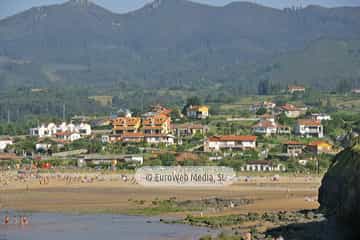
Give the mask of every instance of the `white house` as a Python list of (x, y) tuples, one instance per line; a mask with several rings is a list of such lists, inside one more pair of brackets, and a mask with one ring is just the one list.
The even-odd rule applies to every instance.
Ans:
[(4, 152), (8, 145), (12, 145), (13, 144), (13, 140), (10, 138), (2, 138), (4, 139), (0, 139), (0, 152)]
[(260, 122), (253, 126), (252, 128), (254, 133), (257, 134), (262, 134), (267, 136), (272, 135), (277, 133), (277, 124), (271, 121), (260, 121)]
[(255, 149), (256, 147), (256, 141), (257, 137), (255, 136), (242, 136), (228, 135), (226, 136), (215, 136), (207, 138), (204, 143), (204, 151), (207, 152), (211, 152), (225, 150), (229, 149), (230, 150), (241, 149), (239, 150), (251, 149)]
[(249, 110), (253, 112), (255, 112), (262, 108), (266, 109), (267, 110), (272, 110), (276, 107), (276, 103), (267, 101), (263, 101), (265, 102), (256, 103), (251, 106)]
[(285, 117), (292, 118), (298, 118), (301, 114), (305, 113), (307, 109), (305, 108), (300, 108), (295, 106), (291, 104), (286, 104), (280, 107), (280, 112), (282, 112), (287, 116)]
[(200, 105), (202, 106), (189, 106), (186, 111), (187, 117), (195, 119), (205, 119), (209, 117), (209, 107), (204, 105)]
[(267, 172), (271, 172), (275, 171), (278, 172), (282, 171), (286, 171), (286, 167), (282, 164), (274, 164), (273, 162), (267, 161), (253, 161), (249, 162), (240, 170), (245, 171), (250, 171)]
[(321, 113), (312, 113), (311, 115), (311, 119), (319, 121), (328, 121), (332, 120), (331, 116), (329, 114)]
[(309, 137), (315, 137), (320, 138), (324, 137), (323, 124), (322, 126), (321, 121), (305, 119), (301, 119), (303, 120), (298, 120), (296, 125), (295, 128), (295, 133), (302, 136)]
[(47, 125), (43, 124), (40, 126), (36, 128), (31, 128), (30, 131), (30, 135), (32, 136), (36, 136), (40, 138), (49, 137), (56, 137), (56, 134), (61, 133), (66, 133), (64, 132), (71, 133), (77, 133), (81, 135), (82, 136), (87, 136), (91, 135), (91, 126), (88, 124), (82, 123), (78, 125), (76, 125), (72, 123), (68, 124), (64, 122), (59, 125), (53, 124), (55, 123), (50, 123)]
[(144, 136), (145, 142), (151, 144), (159, 144), (163, 143), (167, 145), (173, 145), (175, 141), (175, 137), (171, 135), (161, 134), (149, 134)]
[(55, 133), (57, 134), (55, 135), (57, 139), (68, 142), (71, 142), (81, 139), (81, 135), (79, 133), (73, 132), (57, 132), (59, 133)]
[(304, 93), (306, 90), (306, 88), (302, 86), (295, 85), (292, 85), (288, 86), (288, 91), (290, 94), (299, 93)]
[(35, 146), (35, 148), (37, 152), (42, 151), (47, 151), (51, 148), (52, 144), (48, 143), (37, 143)]

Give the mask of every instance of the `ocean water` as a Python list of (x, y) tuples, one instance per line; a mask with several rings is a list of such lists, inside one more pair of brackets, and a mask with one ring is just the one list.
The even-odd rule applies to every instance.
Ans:
[[(139, 216), (113, 215), (69, 215), (59, 214), (37, 213), (28, 214), (29, 224), (25, 226), (17, 225), (2, 225), (5, 214), (1, 212), (0, 236), (0, 240), (72, 240), (105, 240), (109, 239), (128, 240), (196, 240), (204, 235), (217, 233), (213, 230), (205, 228), (201, 228), (178, 224), (167, 224), (161, 223), (159, 218), (151, 218)], [(10, 212), (9, 216), (13, 216), (17, 214), (11, 213)]]

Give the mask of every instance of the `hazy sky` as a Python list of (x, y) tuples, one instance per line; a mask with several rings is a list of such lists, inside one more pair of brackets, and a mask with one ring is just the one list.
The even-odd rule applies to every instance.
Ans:
[[(279, 8), (282, 8), (290, 5), (294, 3), (302, 2), (304, 6), (310, 4), (314, 4), (326, 6), (330, 7), (337, 6), (360, 6), (360, 0), (248, 0), (248, 1)], [(67, 0), (0, 0), (0, 18), (12, 15), (21, 11), (25, 10), (34, 6), (39, 6), (65, 2)], [(153, 0), (92, 0), (93, 2), (113, 11), (114, 12), (126, 12), (135, 9), (139, 8), (148, 2), (150, 2)], [(194, 1), (208, 4), (217, 5), (222, 5), (235, 1), (233, 0), (192, 0)]]

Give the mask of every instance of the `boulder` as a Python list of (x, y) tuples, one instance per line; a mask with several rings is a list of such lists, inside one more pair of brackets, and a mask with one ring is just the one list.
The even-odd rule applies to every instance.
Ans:
[(347, 148), (334, 157), (333, 162), (328, 171), (323, 178), (321, 186), (319, 190), (319, 197), (320, 209), (329, 217), (336, 217), (339, 223), (343, 223), (345, 226), (349, 226), (352, 231), (359, 233), (360, 231), (359, 225), (360, 219), (360, 144), (356, 144)]

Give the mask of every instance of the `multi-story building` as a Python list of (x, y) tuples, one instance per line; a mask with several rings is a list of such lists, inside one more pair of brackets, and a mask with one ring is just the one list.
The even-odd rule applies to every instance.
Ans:
[(214, 152), (224, 150), (238, 150), (255, 149), (256, 147), (256, 141), (257, 137), (255, 136), (244, 136), (228, 135), (226, 136), (215, 136), (207, 138), (204, 143), (204, 151), (207, 152)]
[(283, 152), (289, 155), (289, 156), (296, 157), (302, 154), (303, 153), (306, 146), (306, 145), (300, 142), (296, 141), (288, 141), (284, 143), (283, 144)]
[(206, 126), (199, 124), (194, 124), (189, 123), (185, 124), (172, 124), (171, 126), (172, 130), (172, 134), (175, 136), (185, 137), (188, 136), (192, 136), (196, 134), (206, 134), (208, 131), (208, 126)]
[(112, 119), (113, 130), (113, 134), (116, 135), (122, 135), (128, 133), (135, 133), (139, 132), (141, 125), (141, 119), (137, 117), (120, 117), (113, 120)]
[(304, 119), (300, 119), (302, 120), (298, 120), (296, 125), (295, 128), (295, 133), (302, 136), (309, 137), (313, 137), (322, 138), (324, 135), (323, 128), (323, 124), (322, 126), (321, 121), (316, 120)]
[(171, 118), (167, 115), (163, 114), (159, 114), (143, 119), (142, 124), (142, 128), (143, 132), (145, 135), (158, 134), (169, 134), (171, 130)]
[(187, 109), (186, 114), (188, 118), (197, 119), (205, 119), (209, 117), (209, 107), (204, 105), (200, 106), (189, 106)]

